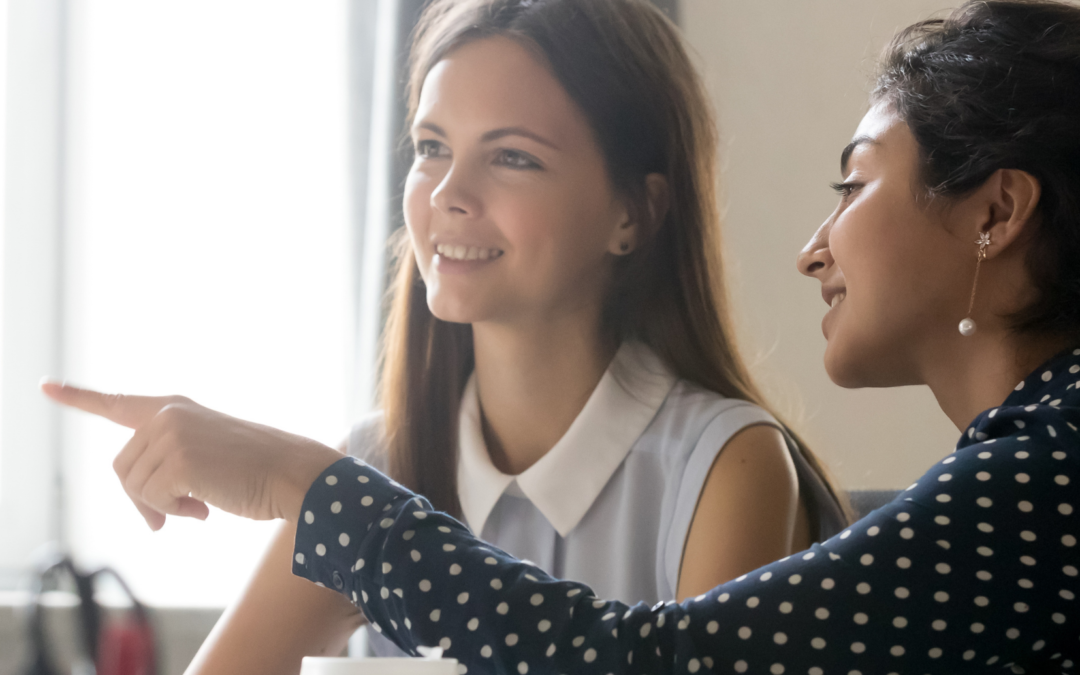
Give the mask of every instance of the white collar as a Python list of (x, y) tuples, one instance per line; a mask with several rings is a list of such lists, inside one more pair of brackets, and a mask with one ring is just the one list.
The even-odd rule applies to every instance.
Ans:
[(561, 536), (565, 537), (578, 524), (658, 411), (677, 379), (651, 350), (641, 344), (627, 343), (622, 345), (580, 413), (557, 444), (531, 467), (517, 476), (502, 473), (492, 463), (483, 438), (475, 374), (470, 377), (464, 392), (459, 415), (457, 479), (459, 499), (468, 526), (479, 536), (489, 515), (501, 496), (515, 480), (520, 491), (535, 505)]

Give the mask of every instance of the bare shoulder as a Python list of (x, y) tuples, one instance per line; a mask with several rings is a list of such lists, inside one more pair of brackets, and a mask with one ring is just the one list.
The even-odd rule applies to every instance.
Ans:
[(744, 428), (734, 435), (723, 448), (716, 463), (726, 463), (748, 464), (765, 469), (787, 467), (794, 471), (794, 464), (790, 455), (786, 440), (780, 430), (770, 424), (758, 424)]
[(787, 511), (798, 502), (799, 493), (797, 472), (785, 438), (777, 428), (765, 423), (744, 428), (732, 437), (721, 450), (710, 470), (700, 498), (699, 515), (709, 516), (700, 509), (701, 504), (725, 505), (716, 511), (747, 510), (769, 510), (776, 508), (783, 512)]
[(791, 553), (798, 528), (800, 505), (797, 473), (783, 434), (775, 426), (761, 424), (745, 427), (728, 440), (713, 463), (700, 494), (692, 523), (684, 547), (678, 587), (678, 598), (692, 597), (720, 584)]

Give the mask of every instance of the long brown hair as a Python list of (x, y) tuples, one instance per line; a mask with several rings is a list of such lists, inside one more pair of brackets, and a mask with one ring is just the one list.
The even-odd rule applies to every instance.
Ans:
[[(716, 169), (717, 132), (708, 98), (673, 24), (645, 0), (435, 0), (423, 13), (412, 45), (409, 88), (409, 123), (415, 114), (423, 82), (429, 70), (452, 50), (468, 42), (498, 35), (513, 39), (542, 58), (590, 122), (615, 190), (640, 214), (647, 213), (645, 179), (651, 172), (663, 175), (669, 184), (669, 208), (661, 222), (654, 223), (645, 243), (618, 260), (602, 319), (605, 331), (618, 341), (635, 340), (649, 346), (677, 376), (725, 396), (749, 401), (769, 409), (740, 357), (735, 341), (722, 269)], [(385, 337), (381, 393), (389, 451), (389, 470), (398, 481), (427, 496), (436, 507), (460, 516), (456, 479), (456, 439), (459, 402), (474, 362), (471, 325), (443, 322), (432, 315), (411, 247), (403, 236), (398, 242), (392, 305)], [(803, 455), (838, 499), (839, 495), (806, 445), (797, 441)]]

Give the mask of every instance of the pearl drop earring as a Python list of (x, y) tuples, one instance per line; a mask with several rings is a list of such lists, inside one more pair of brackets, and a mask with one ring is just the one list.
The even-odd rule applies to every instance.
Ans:
[(991, 243), (990, 233), (981, 233), (979, 239), (976, 243), (979, 247), (975, 275), (967, 315), (959, 324), (959, 332), (965, 337), (973, 335), (976, 332), (977, 326), (974, 320), (970, 318), (974, 304), (977, 286), (979, 271), (981, 263), (987, 256), (986, 249)]

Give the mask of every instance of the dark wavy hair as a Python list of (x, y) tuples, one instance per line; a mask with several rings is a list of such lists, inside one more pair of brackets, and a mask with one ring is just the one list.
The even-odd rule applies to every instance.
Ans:
[(921, 184), (930, 199), (964, 196), (980, 186), (998, 169), (1020, 169), (1038, 178), (1042, 190), (1036, 231), (1025, 263), (1037, 290), (1037, 300), (1010, 318), (1014, 331), (1080, 337), (1080, 6), (1052, 0), (981, 0), (968, 2), (944, 18), (921, 21), (898, 33), (884, 53), (872, 99), (887, 104), (907, 123), (921, 150)]

